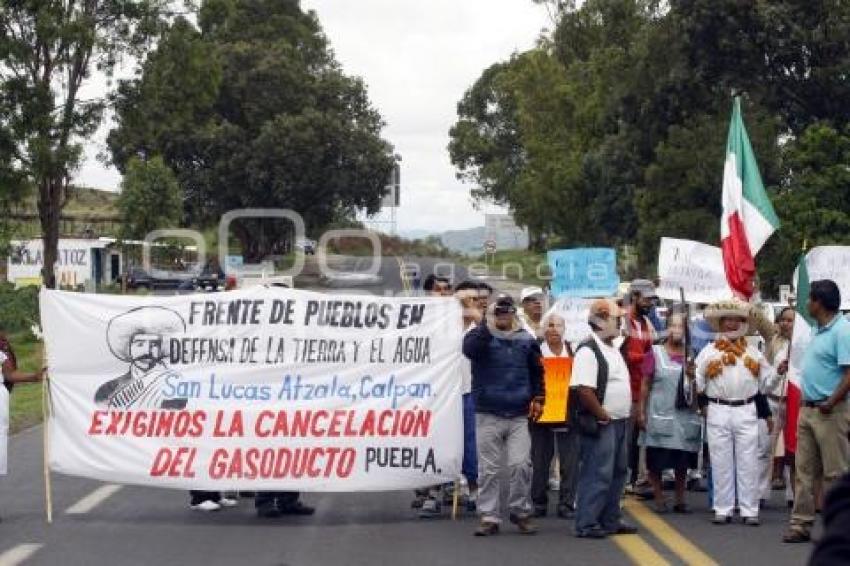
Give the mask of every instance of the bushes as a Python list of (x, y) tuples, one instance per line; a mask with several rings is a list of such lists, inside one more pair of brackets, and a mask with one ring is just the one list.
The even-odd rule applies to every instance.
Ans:
[(11, 283), (0, 283), (0, 329), (12, 333), (29, 330), (31, 325), (39, 322), (38, 296), (39, 288), (35, 286), (29, 286), (16, 290)]

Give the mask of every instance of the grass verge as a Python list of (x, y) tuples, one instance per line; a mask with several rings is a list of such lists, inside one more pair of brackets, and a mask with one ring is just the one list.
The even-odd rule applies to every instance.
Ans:
[[(39, 423), (42, 421), (42, 385), (38, 383), (15, 384), (10, 401), (10, 433), (14, 434)], [(9, 339), (15, 351), (19, 367), (23, 371), (36, 371), (43, 363), (43, 350), (42, 343), (38, 341), (28, 332), (20, 332), (10, 335)]]

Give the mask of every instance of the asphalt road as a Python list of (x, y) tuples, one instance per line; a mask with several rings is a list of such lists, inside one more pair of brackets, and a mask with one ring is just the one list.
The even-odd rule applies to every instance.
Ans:
[(188, 509), (188, 493), (173, 490), (111, 485), (53, 474), (54, 523), (45, 524), (40, 427), (12, 437), (10, 444), (10, 475), (0, 483), (0, 565), (26, 564), (71, 566), (176, 564), (294, 566), (346, 566), (395, 564), (431, 566), (458, 564), (466, 566), (521, 565), (696, 564), (803, 565), (811, 549), (810, 545), (785, 545), (779, 541), (788, 514), (779, 500), (762, 514), (763, 526), (756, 528), (738, 525), (712, 526), (704, 494), (690, 494), (695, 513), (689, 516), (667, 515), (660, 518), (634, 499), (626, 499), (627, 517), (641, 528), (640, 534), (594, 541), (572, 537), (572, 522), (553, 518), (539, 520), (540, 533), (532, 537), (520, 536), (507, 524), (499, 536), (486, 540), (471, 536), (477, 520), (469, 515), (452, 522), (446, 509), (443, 519), (421, 520), (410, 507), (410, 492), (351, 494), (304, 494), (303, 500), (317, 509), (315, 516), (264, 520), (255, 517), (251, 499), (243, 499), (238, 507), (208, 514)]
[[(121, 565), (183, 565), (344, 566), (397, 564), (431, 566), (459, 564), (465, 566), (607, 564), (691, 564), (804, 565), (811, 549), (810, 545), (784, 545), (779, 541), (788, 513), (779, 496), (762, 515), (763, 524), (758, 529), (737, 524), (719, 527), (711, 524), (705, 494), (690, 494), (695, 514), (657, 516), (636, 500), (625, 500), (627, 518), (640, 527), (640, 534), (597, 541), (572, 537), (572, 522), (553, 518), (539, 520), (540, 533), (532, 537), (519, 536), (508, 524), (497, 538), (481, 539), (471, 536), (477, 522), (475, 517), (467, 514), (452, 522), (446, 508), (443, 519), (421, 520), (410, 507), (411, 492), (348, 494), (304, 494), (303, 500), (317, 509), (315, 516), (263, 520), (256, 517), (251, 499), (243, 499), (237, 507), (210, 514), (190, 510), (187, 492), (109, 484), (52, 474), (54, 520), (46, 525), (41, 428), (37, 426), (10, 439), (10, 475), (0, 481), (0, 566), (23, 564), (74, 566)], [(350, 291), (383, 294), (401, 291), (400, 262), (411, 263), (415, 260), (389, 257), (381, 259), (380, 282), (350, 287)], [(336, 267), (344, 271), (360, 271), (365, 265), (360, 258), (339, 258)], [(423, 280), (442, 260), (428, 258), (416, 260)], [(308, 287), (334, 293), (344, 289), (325, 281)], [(467, 276), (465, 268), (457, 266), (452, 280), (458, 281)]]

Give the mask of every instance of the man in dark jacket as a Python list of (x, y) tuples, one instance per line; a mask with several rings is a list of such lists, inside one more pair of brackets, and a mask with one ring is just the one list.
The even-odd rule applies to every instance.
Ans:
[(529, 522), (533, 507), (530, 497), (531, 468), (528, 417), (538, 419), (542, 411), (543, 395), (543, 371), (540, 348), (534, 337), (522, 328), (516, 316), (516, 307), (511, 296), (500, 296), (488, 311), (488, 315), (479, 314), (481, 319), (478, 325), (467, 333), (464, 339), (463, 352), (472, 362), (472, 392), (475, 404), (477, 445), (479, 462), (479, 490), (478, 507), (482, 521), (474, 535), (485, 536), (497, 534), (502, 517), (500, 491), (501, 461), (506, 456), (509, 480), (509, 517), (522, 534), (533, 534), (537, 531)]

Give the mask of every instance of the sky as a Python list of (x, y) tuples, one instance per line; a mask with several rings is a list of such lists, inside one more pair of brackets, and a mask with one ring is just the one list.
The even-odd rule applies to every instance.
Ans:
[[(491, 204), (476, 211), (471, 204), (470, 186), (457, 180), (447, 152), (449, 129), (456, 120), (456, 104), (487, 66), (532, 47), (543, 28), (550, 23), (545, 9), (526, 0), (303, 0), (302, 7), (315, 10), (336, 55), (346, 73), (362, 77), (367, 85), (371, 101), (387, 122), (384, 136), (402, 157), (401, 207), (397, 211), (397, 229), (402, 234), (417, 231), (433, 232), (483, 226), (483, 212), (501, 212)], [(107, 123), (86, 147), (86, 161), (76, 177), (78, 184), (114, 190), (120, 182), (120, 173), (97, 160), (96, 155), (104, 152)], [(390, 214), (384, 213), (378, 219), (388, 219)]]

